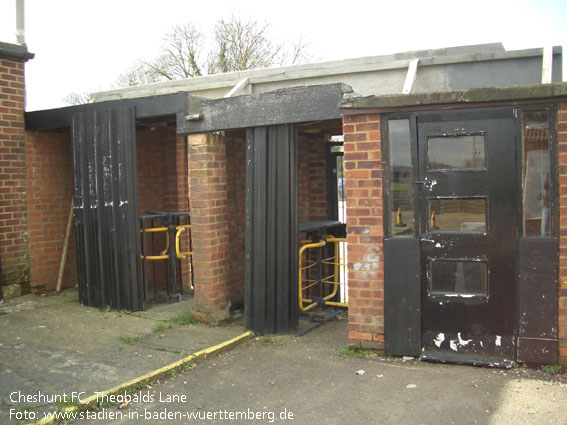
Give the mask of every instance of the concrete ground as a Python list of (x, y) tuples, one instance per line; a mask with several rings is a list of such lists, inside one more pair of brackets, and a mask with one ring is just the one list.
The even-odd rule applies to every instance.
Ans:
[[(373, 355), (363, 356), (348, 348), (346, 320), (331, 321), (300, 338), (291, 336), (255, 338), (227, 352), (200, 362), (196, 367), (173, 378), (162, 380), (139, 393), (145, 400), (133, 401), (123, 411), (112, 407), (98, 413), (100, 418), (108, 414), (122, 417), (97, 419), (94, 423), (119, 425), (152, 424), (232, 423), (239, 424), (291, 423), (296, 424), (436, 424), (567, 424), (567, 376), (526, 369), (497, 369), (407, 361)], [(83, 418), (75, 423), (80, 425), (94, 422)]]
[[(170, 377), (163, 376), (131, 396), (129, 404), (117, 410), (122, 399), (111, 400), (96, 411), (80, 412), (84, 418), (75, 420), (74, 424), (160, 424), (223, 423), (369, 424), (567, 424), (567, 376), (528, 369), (496, 369), (406, 361), (348, 349), (346, 319), (330, 321), (302, 337), (286, 336), (254, 338), (224, 353), (200, 361), (192, 368)], [(6, 413), (13, 404), (9, 399), (11, 391), (35, 394), (39, 390), (52, 394), (75, 391), (99, 391), (150, 371), (195, 350), (235, 336), (244, 330), (235, 324), (219, 328), (201, 325), (176, 326), (154, 333), (156, 325), (167, 325), (173, 309), (186, 310), (187, 305), (173, 304), (137, 316), (80, 307), (73, 293), (53, 297), (29, 298), (16, 308), (5, 305), (0, 306), (8, 314), (0, 315), (0, 423), (11, 423)], [(142, 336), (130, 345), (119, 337)]]
[(146, 311), (131, 314), (81, 306), (78, 302), (78, 293), (74, 290), (68, 290), (56, 295), (41, 296), (29, 295), (12, 299), (0, 304), (0, 424), (19, 423), (14, 420), (10, 421), (10, 409), (22, 410), (31, 408), (40, 415), (45, 411), (52, 411), (57, 403), (46, 403), (46, 399), (30, 404), (21, 398), (30, 395), (59, 395), (83, 392), (82, 398), (113, 387), (179, 360), (191, 354), (233, 338), (243, 333), (244, 329), (241, 324), (218, 327), (199, 324), (174, 324), (170, 319), (176, 317), (181, 318), (192, 309), (192, 298), (188, 297), (177, 303), (158, 305)]

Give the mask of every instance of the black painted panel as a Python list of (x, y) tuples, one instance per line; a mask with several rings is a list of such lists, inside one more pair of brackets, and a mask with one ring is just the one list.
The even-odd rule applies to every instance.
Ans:
[[(245, 95), (219, 99), (201, 99), (200, 106), (190, 101), (187, 113), (178, 115), (178, 134), (198, 133), (230, 129), (282, 124), (341, 118), (339, 106), (344, 94), (352, 91), (351, 87), (341, 84), (324, 85), (288, 88), (252, 95)], [(201, 119), (188, 122), (185, 118), (186, 115), (200, 115)]]
[(546, 240), (525, 238), (519, 242), (519, 268), (520, 272), (518, 288), (519, 298), (519, 337), (545, 338), (557, 339), (558, 303), (558, 241), (551, 239)]
[(142, 291), (139, 273), (139, 256), (137, 188), (135, 149), (135, 110), (131, 108), (95, 108), (74, 114), (72, 124), (73, 166), (74, 178), (74, 208), (77, 250), (77, 262), (80, 302), (86, 305), (100, 307), (106, 306), (134, 311), (142, 309)]
[(46, 110), (34, 111), (25, 113), (25, 126), (28, 131), (59, 128), (71, 126), (74, 115), (80, 113), (87, 113), (95, 109), (100, 110), (104, 109), (123, 108), (134, 108), (136, 112), (136, 118), (144, 118), (158, 116), (174, 115), (180, 112), (184, 115), (187, 108), (188, 99), (186, 93), (175, 93), (175, 94), (151, 96), (140, 98), (128, 99), (102, 102), (91, 104), (78, 105)]
[(552, 365), (557, 364), (558, 350), (558, 343), (557, 339), (546, 339), (528, 338), (520, 337), (518, 344), (518, 361), (529, 364)]
[(245, 307), (246, 327), (258, 334), (275, 333), (285, 333), (296, 330), (297, 322), (297, 282), (298, 278), (297, 261), (298, 250), (297, 193), (297, 143), (296, 130), (293, 125), (280, 125), (276, 126), (250, 128), (247, 133), (246, 218), (246, 267)]
[(385, 333), (386, 353), (396, 355), (419, 356), (421, 348), (421, 311), (420, 240), (412, 238), (393, 238), (384, 240), (385, 278)]

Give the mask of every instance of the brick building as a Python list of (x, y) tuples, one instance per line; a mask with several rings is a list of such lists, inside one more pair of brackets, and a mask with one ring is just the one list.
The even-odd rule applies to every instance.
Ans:
[(0, 288), (0, 299), (20, 294), (22, 290), (29, 290), (30, 282), (30, 258), (28, 248), (28, 224), (26, 188), (26, 168), (24, 116), (25, 98), (24, 63), (35, 56), (24, 47), (0, 42), (0, 182), (0, 264), (2, 276), (2, 284)]
[[(79, 283), (81, 303), (139, 310), (148, 297), (140, 255), (150, 239), (139, 238), (139, 216), (150, 211), (190, 212), (195, 306), (193, 318), (212, 322), (226, 318), (232, 305), (244, 304), (247, 327), (259, 333), (295, 331), (298, 319), (298, 252), (301, 241), (326, 233), (327, 224), (346, 217), (336, 210), (345, 203), (336, 190), (346, 188), (349, 338), (396, 355), (412, 355), (434, 360), (505, 365), (515, 360), (533, 363), (565, 363), (567, 356), (567, 269), (564, 262), (563, 183), (566, 88), (561, 82), (561, 49), (508, 52), (497, 44), (416, 52), (270, 70), (248, 71), (94, 94), (92, 104), (27, 113), (23, 207), (28, 216), (24, 232), (29, 232), (28, 288), (33, 292), (53, 291), (69, 207), (73, 201), (76, 233), (63, 285)], [(335, 160), (344, 155), (344, 175)], [(188, 259), (181, 262), (187, 279)]]

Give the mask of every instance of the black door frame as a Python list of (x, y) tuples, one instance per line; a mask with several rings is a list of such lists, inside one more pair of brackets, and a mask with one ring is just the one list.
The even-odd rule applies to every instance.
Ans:
[[(390, 180), (389, 159), (388, 121), (395, 119), (409, 119), (412, 156), (412, 180), (417, 181), (417, 124), (418, 116), (430, 116), (436, 114), (487, 112), (513, 108), (515, 121), (516, 175), (516, 203), (521, 208), (522, 190), (522, 154), (522, 138), (521, 111), (538, 110), (549, 110), (552, 187), (551, 185), (552, 234), (547, 238), (526, 238), (522, 232), (522, 209), (517, 207), (517, 237), (515, 270), (517, 349), (515, 360), (545, 364), (555, 363), (557, 358), (557, 293), (559, 244), (558, 237), (558, 189), (556, 111), (556, 104), (529, 104), (519, 106), (510, 105), (481, 108), (460, 108), (452, 110), (427, 110), (384, 113), (381, 120), (382, 154), (385, 167), (383, 183), (383, 209), (385, 277), (385, 330), (386, 350), (387, 354), (420, 356), (421, 350), (421, 284), (415, 285), (416, 280), (421, 281), (421, 268), (419, 263), (421, 226), (418, 218), (420, 206), (414, 189), (412, 193), (416, 218), (414, 234), (409, 237), (391, 237), (389, 197)], [(534, 288), (533, 282), (542, 280), (546, 282), (540, 287)], [(534, 257), (533, 253), (538, 251), (545, 253)], [(521, 321), (522, 317), (532, 319), (527, 321)], [(545, 295), (543, 303), (541, 295)]]

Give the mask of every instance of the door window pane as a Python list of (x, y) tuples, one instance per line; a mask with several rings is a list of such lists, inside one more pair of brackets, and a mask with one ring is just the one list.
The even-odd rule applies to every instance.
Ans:
[(522, 127), (523, 161), (522, 168), (523, 176), (522, 180), (523, 190), (523, 224), (524, 236), (533, 237), (542, 236), (547, 237), (551, 236), (550, 217), (550, 160), (549, 137), (549, 119), (547, 111), (525, 111), (522, 117)]
[(412, 160), (410, 138), (410, 125), (408, 119), (388, 120), (388, 133), (390, 150), (389, 155), (390, 174), (389, 179), (390, 184), (389, 199), (390, 232), (391, 236), (414, 236), (415, 221), (412, 186), (413, 181), (412, 174)]
[(428, 137), (427, 158), (427, 166), (428, 170), (467, 169), (485, 169), (485, 144), (483, 135), (466, 135), (462, 136), (454, 136)]
[(430, 294), (437, 294), (469, 296), (487, 295), (487, 263), (483, 261), (441, 260), (429, 260), (429, 286)]
[(449, 198), (447, 199), (428, 199), (428, 228), (430, 232), (463, 232), (486, 233), (486, 198)]

